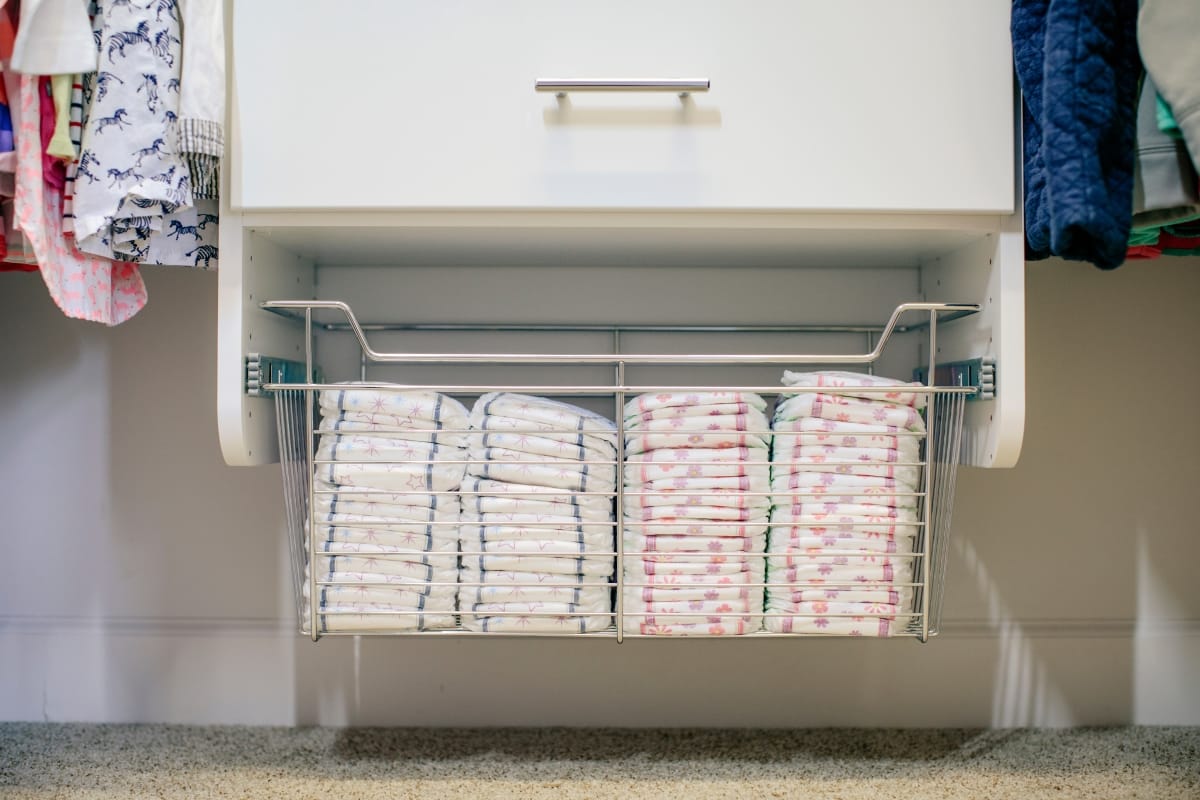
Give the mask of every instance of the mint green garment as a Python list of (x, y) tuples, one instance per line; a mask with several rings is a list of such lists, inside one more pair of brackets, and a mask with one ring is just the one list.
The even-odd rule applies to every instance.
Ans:
[(1132, 225), (1128, 243), (1130, 247), (1159, 244), (1159, 230), (1200, 218), (1200, 179), (1190, 161), (1184, 142), (1172, 138), (1160, 130), (1162, 100), (1151, 77), (1146, 74), (1142, 82), (1137, 112), (1137, 151), (1134, 163)]
[(1161, 229), (1158, 225), (1142, 228), (1132, 228), (1128, 243), (1129, 247), (1154, 245), (1158, 243), (1159, 235)]
[(1156, 110), (1158, 127), (1160, 131), (1174, 139), (1179, 140), (1183, 138), (1182, 133), (1175, 118), (1171, 107), (1161, 95), (1156, 93), (1156, 97), (1157, 105)]

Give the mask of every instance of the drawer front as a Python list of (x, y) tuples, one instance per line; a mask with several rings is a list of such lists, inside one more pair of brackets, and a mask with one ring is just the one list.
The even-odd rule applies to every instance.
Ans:
[[(1013, 207), (1013, 102), (1007, 0), (948, 0), (813, 2), (794, 0), (673, 0), (570, 3), (559, 0), (364, 0), (334, 5), (314, 0), (237, 0), (234, 7), (233, 205), (249, 209), (619, 209), (1010, 212)], [(681, 98), (672, 92), (538, 93), (535, 79), (709, 79), (712, 90)]]

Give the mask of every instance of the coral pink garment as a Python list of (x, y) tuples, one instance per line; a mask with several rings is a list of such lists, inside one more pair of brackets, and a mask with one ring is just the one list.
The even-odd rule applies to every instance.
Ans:
[(16, 223), (31, 243), (44, 280), (54, 301), (67, 316), (114, 325), (129, 319), (146, 304), (147, 295), (136, 265), (81, 254), (62, 237), (62, 194), (43, 183), (38, 77), (22, 75), (20, 85), (20, 123), (16, 131), (17, 149)]

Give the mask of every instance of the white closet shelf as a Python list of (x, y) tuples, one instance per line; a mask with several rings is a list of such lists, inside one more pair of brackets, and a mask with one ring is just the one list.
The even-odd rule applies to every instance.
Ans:
[(357, 212), (254, 212), (241, 215), (242, 227), (323, 266), (419, 265), (424, 266), (606, 266), (635, 263), (640, 266), (729, 267), (912, 267), (995, 235), (1003, 218), (991, 215), (843, 214), (723, 212), (491, 211), (442, 211), (406, 212), (365, 210)]

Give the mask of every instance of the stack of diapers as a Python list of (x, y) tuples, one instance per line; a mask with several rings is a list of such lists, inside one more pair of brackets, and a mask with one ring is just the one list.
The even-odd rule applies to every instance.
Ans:
[(462, 565), (459, 604), (463, 628), (476, 631), (538, 633), (585, 633), (611, 628), (615, 546), (613, 504), (617, 472), (615, 423), (583, 408), (548, 399), (509, 393), (491, 393), (478, 398), (469, 418), (472, 430), (467, 471), (462, 487), (463, 509), (461, 532)]
[(743, 392), (645, 394), (631, 400), (624, 409), (626, 444), (624, 515), (624, 632), (632, 634), (663, 635), (735, 635), (758, 631), (762, 620), (765, 541), (769, 510), (769, 424), (761, 396)]
[(915, 385), (857, 373), (834, 372), (784, 373), (784, 385), (799, 387), (896, 387), (896, 391), (828, 394), (817, 391), (782, 396), (774, 414), (771, 483), (774, 498), (767, 547), (766, 629), (775, 632), (888, 637), (908, 623), (913, 597), (911, 584), (915, 559), (910, 556), (916, 541), (921, 470), (918, 464), (925, 425), (919, 410), (925, 406), (925, 395), (904, 390)]
[[(322, 391), (319, 395), (320, 433), (315, 459), (314, 515), (319, 552), (316, 562), (316, 578), (334, 585), (319, 586), (319, 631), (409, 631), (454, 628), (458, 572), (457, 555), (460, 500), (457, 494), (463, 477), (467, 450), (468, 411), (460, 403), (441, 394), (358, 388), (348, 383), (344, 389)], [(304, 594), (307, 607), (311, 585), (306, 567)]]

